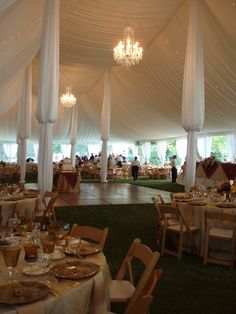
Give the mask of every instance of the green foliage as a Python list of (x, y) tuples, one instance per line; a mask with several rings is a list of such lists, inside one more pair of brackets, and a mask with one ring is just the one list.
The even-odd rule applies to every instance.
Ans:
[(87, 156), (88, 154), (88, 150), (87, 145), (77, 145), (76, 148), (76, 152), (78, 152), (81, 157), (85, 155)]
[(219, 160), (223, 162), (224, 160), (225, 162), (227, 157), (226, 144), (226, 136), (215, 136), (212, 138), (212, 142), (211, 155), (213, 155)]
[(166, 160), (170, 160), (171, 159), (173, 155), (177, 155), (176, 150), (176, 140), (168, 140), (167, 143), (166, 159)]
[(131, 162), (134, 158), (133, 152), (130, 146), (128, 149), (128, 153), (127, 160), (129, 162)]
[(152, 142), (151, 144), (150, 159), (150, 163), (153, 165), (158, 165), (160, 164), (160, 160), (157, 153), (157, 147), (156, 142)]
[(137, 145), (138, 155), (140, 160), (144, 159), (143, 158), (142, 143), (138, 142), (135, 144)]
[(52, 149), (53, 153), (58, 154), (58, 153), (62, 153), (61, 146), (60, 144), (53, 144), (53, 145)]

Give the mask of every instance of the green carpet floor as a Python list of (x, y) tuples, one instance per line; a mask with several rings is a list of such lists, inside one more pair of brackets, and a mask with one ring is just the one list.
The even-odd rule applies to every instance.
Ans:
[[(223, 314), (236, 313), (236, 271), (230, 271), (228, 268), (215, 265), (202, 266), (202, 261), (199, 257), (189, 254), (184, 254), (182, 261), (179, 263), (175, 257), (165, 256), (161, 257), (157, 264), (158, 268), (162, 268), (164, 272), (159, 284), (154, 293), (154, 299), (151, 308), (151, 314), (158, 313), (162, 314), (166, 313), (193, 314)], [(60, 207), (56, 208), (56, 215), (58, 219), (72, 224), (76, 222), (82, 225), (92, 225), (100, 227), (109, 227), (109, 234), (104, 252), (106, 256), (113, 277), (114, 277), (132, 241), (135, 237), (139, 237), (144, 243), (150, 246), (153, 250), (156, 249), (156, 212), (153, 204), (145, 204), (143, 205), (114, 205), (92, 206)], [(116, 306), (111, 309), (119, 314), (123, 312), (123, 306)]]

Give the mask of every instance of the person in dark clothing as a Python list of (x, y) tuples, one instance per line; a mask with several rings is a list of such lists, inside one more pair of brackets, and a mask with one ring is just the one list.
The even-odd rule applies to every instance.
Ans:
[(131, 166), (132, 176), (134, 181), (138, 179), (138, 172), (140, 167), (141, 167), (140, 163), (137, 158), (136, 156), (132, 162), (131, 161)]
[(171, 160), (170, 165), (171, 167), (172, 181), (174, 183), (176, 182), (177, 176), (176, 160), (177, 156), (175, 155), (174, 155)]

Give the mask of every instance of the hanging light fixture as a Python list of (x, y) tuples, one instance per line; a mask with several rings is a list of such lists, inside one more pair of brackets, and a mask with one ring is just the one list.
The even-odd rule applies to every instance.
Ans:
[(138, 42), (134, 43), (134, 29), (130, 26), (126, 26), (124, 29), (123, 41), (120, 41), (118, 45), (114, 48), (113, 55), (115, 61), (119, 64), (126, 66), (127, 68), (131, 66), (132, 65), (138, 64), (142, 59), (142, 55), (143, 51), (142, 47), (138, 47), (139, 43)]
[(70, 87), (66, 87), (66, 94), (63, 94), (60, 99), (61, 100), (61, 104), (65, 107), (70, 108), (74, 106), (76, 102), (76, 99), (72, 93), (72, 88)]

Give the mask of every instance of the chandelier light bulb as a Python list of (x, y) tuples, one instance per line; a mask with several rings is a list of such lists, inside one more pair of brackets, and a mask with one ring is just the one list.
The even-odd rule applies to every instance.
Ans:
[(127, 68), (132, 65), (138, 64), (142, 59), (142, 55), (143, 51), (142, 47), (139, 47), (139, 43), (137, 42), (134, 43), (134, 31), (132, 27), (131, 26), (127, 26), (124, 30), (123, 41), (120, 41), (118, 45), (114, 48), (113, 55), (115, 61), (119, 64), (126, 66)]
[(61, 103), (64, 107), (69, 108), (73, 107), (75, 105), (76, 101), (76, 99), (72, 93), (72, 91), (71, 87), (66, 87), (66, 94), (63, 94), (60, 99), (61, 101)]

